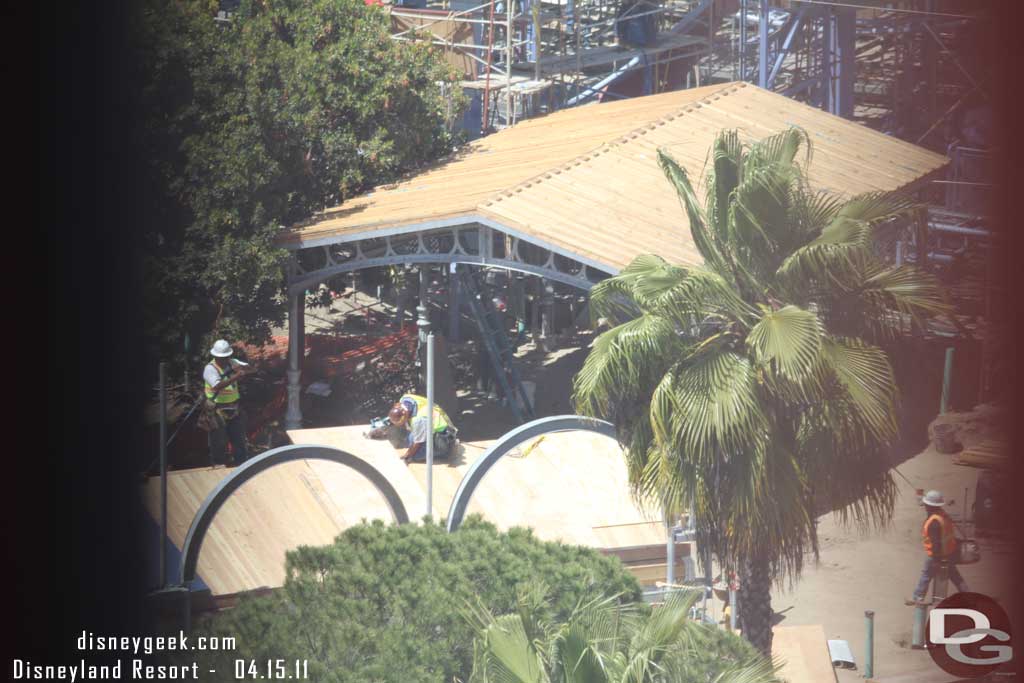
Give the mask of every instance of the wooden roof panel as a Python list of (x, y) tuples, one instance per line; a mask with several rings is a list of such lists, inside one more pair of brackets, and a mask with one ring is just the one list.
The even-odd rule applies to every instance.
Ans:
[(686, 168), (699, 194), (703, 196), (703, 173), (714, 137), (724, 129), (737, 129), (744, 141), (754, 141), (794, 126), (804, 128), (812, 140), (813, 152), (809, 175), (813, 187), (848, 196), (876, 190), (889, 191), (904, 188), (948, 164), (948, 158), (746, 83), (731, 83), (566, 110), (527, 121), (473, 143), (455, 157), (390, 187), (382, 188), (325, 213), (310, 225), (296, 227), (281, 239), (287, 245), (318, 237), (339, 236), (441, 219), (482, 215), (522, 234), (617, 270), (642, 253), (658, 253), (679, 264), (696, 264), (701, 260), (689, 234), (687, 216), (656, 162), (657, 149), (666, 149)]

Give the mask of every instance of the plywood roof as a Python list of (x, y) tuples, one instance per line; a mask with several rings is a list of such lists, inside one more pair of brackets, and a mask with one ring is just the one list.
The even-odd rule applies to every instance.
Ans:
[[(466, 512), (480, 514), (503, 530), (515, 526), (531, 526), (539, 538), (601, 548), (665, 544), (665, 530), (654, 512), (637, 507), (630, 498), (624, 459), (615, 440), (587, 432), (553, 433), (527, 444), (509, 456), (495, 465), (478, 487)], [(202, 546), (196, 572), (216, 597), (283, 584), (285, 553), (301, 545), (327, 545), (345, 529), (365, 519), (392, 520), (387, 508), (377, 491), (356, 472), (331, 462), (311, 460), (283, 464), (262, 473), (235, 492), (216, 515)], [(293, 443), (332, 446), (356, 455), (376, 467), (396, 489), (411, 519), (419, 519), (426, 513), (426, 473), (424, 464), (404, 465), (398, 452), (385, 441), (368, 441), (361, 436), (364, 426), (289, 431)], [(220, 467), (172, 472), (168, 479), (168, 537), (180, 549), (192, 520), (204, 498), (231, 470)], [(492, 442), (462, 443), (462, 455), (450, 464), (438, 463), (433, 470), (433, 512), (436, 519), (444, 518), (465, 472)], [(159, 480), (153, 477), (143, 489), (146, 507), (155, 519), (159, 513)]]
[(701, 175), (709, 148), (719, 131), (736, 128), (744, 139), (757, 140), (796, 125), (808, 131), (815, 149), (809, 174), (812, 186), (846, 196), (877, 190), (889, 191), (904, 188), (948, 164), (948, 158), (746, 83), (730, 83), (569, 109), (527, 121), (474, 142), (446, 161), (392, 186), (379, 187), (282, 234), (282, 245), (294, 247), (324, 239), (352, 237), (392, 228), (483, 217), (541, 243), (570, 252), (618, 271), (640, 253), (658, 253), (681, 265), (701, 262), (676, 195), (656, 164), (656, 151), (665, 147), (696, 177)]

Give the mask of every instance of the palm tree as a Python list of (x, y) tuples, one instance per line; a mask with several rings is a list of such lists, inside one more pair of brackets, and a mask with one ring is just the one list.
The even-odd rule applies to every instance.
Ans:
[(897, 391), (886, 349), (930, 316), (950, 312), (935, 278), (914, 267), (888, 264), (880, 255), (879, 243), (919, 208), (907, 197), (886, 193), (867, 194), (845, 200), (809, 189), (805, 173), (811, 158), (810, 139), (797, 127), (751, 145), (742, 144), (736, 132), (722, 132), (713, 144), (703, 207), (685, 170), (668, 155), (659, 151), (659, 164), (674, 186), (689, 217), (690, 234), (703, 257), (702, 267), (680, 267), (654, 255), (641, 255), (617, 275), (596, 285), (591, 292), (592, 315), (615, 326), (599, 335), (573, 386), (578, 411), (612, 420), (625, 449), (631, 485), (638, 496), (657, 501), (670, 516), (691, 508), (696, 520), (698, 541), (740, 575), (739, 627), (762, 653), (771, 653), (771, 582), (798, 578), (807, 552), (817, 560), (816, 516), (834, 508), (844, 521), (885, 524), (891, 514), (896, 489), (887, 468), (886, 448), (897, 436)]
[(729, 633), (691, 620), (688, 615), (698, 595), (693, 592), (670, 593), (665, 605), (651, 612), (634, 603), (619, 604), (617, 597), (601, 597), (579, 604), (565, 622), (551, 622), (543, 585), (520, 590), (515, 613), (495, 617), (480, 606), (466, 614), (479, 630), (474, 645), (474, 668), (469, 683), (778, 683), (774, 666), (741, 639)]

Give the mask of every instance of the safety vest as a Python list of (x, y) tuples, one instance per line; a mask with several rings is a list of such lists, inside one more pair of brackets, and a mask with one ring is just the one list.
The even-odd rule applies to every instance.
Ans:
[[(237, 402), (240, 397), (237, 381), (222, 388), (215, 398), (213, 387), (204, 381), (205, 394), (207, 398), (212, 400), (218, 404), (225, 404)], [(226, 372), (219, 367), (216, 363), (210, 363), (218, 373), (221, 379), (225, 378)]]
[(926, 519), (922, 528), (922, 535), (924, 547), (929, 556), (934, 556), (931, 538), (928, 533), (928, 527), (934, 520), (938, 520), (940, 524), (940, 535), (943, 553), (942, 558), (950, 557), (956, 552), (957, 542), (954, 533), (954, 527), (951, 519), (944, 513), (934, 513)]
[[(435, 403), (433, 414), (433, 432), (441, 432), (448, 428), (450, 421), (446, 413), (439, 405)], [(410, 400), (416, 404), (416, 416), (423, 415), (427, 408), (428, 402), (427, 398), (421, 396), (410, 394), (401, 396), (400, 401)]]

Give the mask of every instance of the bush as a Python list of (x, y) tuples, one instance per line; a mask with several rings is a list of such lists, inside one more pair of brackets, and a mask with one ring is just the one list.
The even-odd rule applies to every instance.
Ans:
[(478, 600), (495, 614), (514, 610), (519, 588), (542, 581), (550, 588), (551, 618), (565, 620), (584, 596), (592, 594), (623, 595), (628, 602), (641, 599), (640, 586), (616, 558), (607, 558), (590, 549), (537, 540), (528, 529), (516, 528), (504, 533), (476, 517), (469, 517), (457, 532), (449, 535), (441, 525), (432, 522), (394, 526), (377, 522), (351, 527), (326, 547), (304, 547), (288, 554), (286, 586), (272, 595), (243, 599), (235, 609), (218, 614), (198, 626), (197, 634), (232, 636), (237, 639), (237, 650), (226, 653), (204, 653), (198, 664), (201, 670), (216, 669), (218, 677), (233, 681), (234, 659), (286, 660), (290, 671), (295, 659), (309, 659), (309, 680), (346, 682), (450, 682), (456, 677), (467, 680), (472, 669), (474, 628), (462, 614), (463, 607)]

